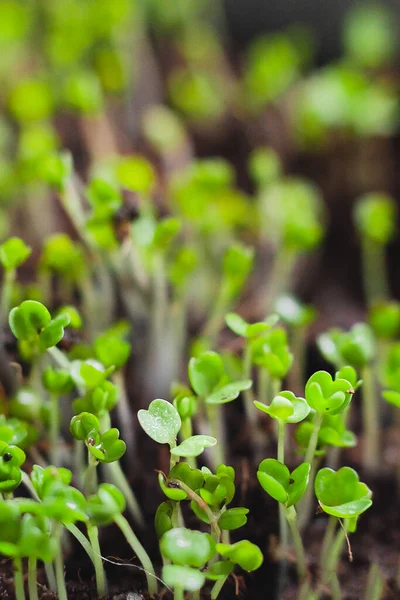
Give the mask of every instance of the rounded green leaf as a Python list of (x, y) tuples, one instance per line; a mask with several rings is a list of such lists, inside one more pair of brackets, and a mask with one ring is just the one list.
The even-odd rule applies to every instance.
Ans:
[(225, 557), (230, 559), (233, 562), (237, 564), (243, 569), (249, 572), (253, 571), (259, 568), (263, 561), (263, 555), (258, 547), (247, 540), (243, 540), (232, 545), (224, 544), (216, 544), (216, 549), (218, 553)]
[(233, 562), (229, 560), (223, 561), (218, 561), (212, 564), (209, 569), (205, 572), (206, 578), (216, 581), (222, 578), (224, 578), (232, 572), (235, 566)]
[(0, 261), (3, 267), (6, 271), (10, 271), (14, 270), (24, 263), (33, 250), (23, 242), (23, 240), (17, 237), (10, 238), (0, 245)]
[(87, 412), (83, 412), (78, 415), (74, 416), (71, 420), (70, 425), (70, 431), (73, 437), (78, 440), (85, 441), (92, 436), (96, 436), (98, 433), (100, 428), (100, 424), (98, 418), (94, 415)]
[(23, 302), (17, 307), (13, 308), (10, 312), (9, 317), (9, 322), (10, 328), (16, 338), (21, 341), (33, 339), (40, 334), (41, 330), (51, 322), (51, 315), (45, 306), (39, 302), (28, 300)]
[(309, 478), (311, 467), (310, 463), (305, 462), (299, 465), (291, 474), (288, 490), (288, 496), (287, 507), (292, 506), (298, 503), (303, 496), (308, 486)]
[(240, 507), (229, 509), (224, 511), (218, 521), (219, 527), (225, 530), (234, 530), (239, 528), (243, 526), (247, 523), (247, 514), (249, 513), (249, 509)]
[(178, 501), (185, 500), (187, 497), (187, 493), (175, 485), (171, 485), (171, 487), (167, 484), (164, 476), (162, 473), (158, 473), (158, 481), (161, 489), (166, 497), (174, 501)]
[(215, 551), (215, 544), (210, 535), (181, 527), (172, 529), (166, 532), (162, 538), (160, 543), (160, 547), (162, 555), (178, 565), (202, 568), (213, 555)]
[(179, 445), (175, 447), (171, 448), (171, 454), (182, 457), (196, 457), (203, 453), (206, 448), (216, 445), (217, 441), (214, 437), (209, 436), (205, 435), (195, 435), (190, 437), (185, 440)]
[(156, 533), (159, 539), (168, 531), (173, 528), (172, 519), (171, 519), (173, 511), (172, 504), (168, 502), (162, 502), (158, 507), (155, 516), (155, 521), (154, 521)]
[(280, 318), (286, 323), (294, 327), (305, 327), (311, 323), (315, 318), (316, 312), (313, 308), (303, 304), (293, 296), (289, 295), (282, 295), (277, 300), (275, 304), (275, 309)]
[(191, 358), (188, 369), (189, 379), (192, 387), (199, 396), (206, 397), (211, 394), (219, 383), (223, 375), (224, 371), (222, 358), (215, 352), (210, 351), (202, 353), (198, 358)]
[(281, 503), (286, 503), (288, 499), (288, 490), (290, 479), (290, 471), (284, 464), (274, 459), (265, 459), (260, 464), (257, 473), (257, 477), (260, 484), (267, 493), (276, 500)]
[(165, 565), (162, 570), (162, 579), (164, 583), (174, 589), (179, 588), (191, 592), (195, 592), (201, 589), (205, 582), (205, 575), (200, 571), (196, 569), (184, 566), (172, 565)]
[(390, 340), (395, 338), (398, 334), (400, 330), (400, 303), (395, 301), (385, 302), (383, 301), (375, 304), (369, 311), (369, 323), (376, 335), (381, 339)]
[(176, 438), (181, 426), (181, 419), (178, 412), (172, 404), (162, 399), (155, 399), (150, 404), (148, 410), (141, 409), (138, 413), (138, 419), (141, 426), (147, 434), (156, 442), (162, 444), (168, 444), (171, 446), (175, 445)]

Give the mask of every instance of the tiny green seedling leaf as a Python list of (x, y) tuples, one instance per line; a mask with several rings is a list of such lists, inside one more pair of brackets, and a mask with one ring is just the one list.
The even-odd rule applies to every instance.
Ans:
[(227, 384), (222, 387), (217, 389), (208, 396), (207, 396), (205, 400), (207, 404), (222, 404), (230, 402), (234, 400), (239, 396), (242, 391), (250, 389), (252, 386), (252, 380), (249, 379), (245, 380), (241, 380), (237, 381)]
[(291, 391), (283, 391), (279, 393), (279, 395), (274, 397), (270, 405), (266, 405), (258, 401), (254, 401), (255, 406), (260, 410), (268, 414), (272, 417), (285, 423), (297, 423), (305, 419), (308, 415), (311, 409), (304, 398), (296, 397)]
[(198, 532), (181, 527), (172, 529), (166, 532), (162, 538), (160, 544), (160, 548), (162, 555), (170, 560), (177, 565), (202, 568), (206, 563), (215, 553), (215, 544), (212, 538), (209, 534)]
[(256, 323), (250, 324), (244, 320), (241, 316), (232, 312), (225, 315), (225, 321), (227, 325), (233, 332), (242, 337), (248, 338), (255, 337), (262, 333), (270, 330), (279, 320), (279, 316), (274, 314), (270, 316), (264, 321)]
[(21, 483), (22, 477), (21, 466), (25, 461), (25, 453), (18, 446), (9, 446), (5, 441), (0, 441), (0, 493), (6, 493), (14, 491), (17, 486)]
[(206, 448), (212, 447), (217, 444), (217, 440), (213, 437), (205, 435), (195, 435), (190, 437), (185, 440), (179, 445), (171, 449), (171, 454), (177, 456), (189, 458), (190, 457), (196, 457), (203, 453)]
[(216, 544), (216, 550), (222, 556), (237, 564), (246, 571), (250, 572), (259, 568), (263, 561), (263, 556), (259, 548), (254, 544), (245, 539), (234, 544), (222, 544), (220, 543)]
[(349, 467), (343, 467), (336, 472), (329, 468), (324, 468), (319, 471), (316, 477), (315, 484), (315, 492), (320, 505), (324, 512), (339, 518), (353, 518), (358, 516), (368, 509), (372, 504), (371, 495), (371, 491), (366, 484), (360, 482), (357, 472)]
[(158, 507), (156, 512), (154, 521), (155, 529), (157, 535), (159, 539), (168, 531), (173, 528), (172, 520), (172, 516), (173, 510), (172, 503), (168, 502), (162, 502)]
[(218, 521), (218, 524), (221, 529), (228, 530), (234, 530), (239, 528), (243, 526), (247, 523), (247, 514), (249, 513), (249, 509), (242, 507), (235, 507), (237, 508), (228, 509), (224, 511)]
[(33, 250), (23, 242), (23, 240), (17, 237), (10, 238), (0, 245), (0, 261), (5, 271), (13, 271), (25, 262)]
[(311, 467), (309, 463), (301, 463), (291, 474), (287, 467), (282, 463), (274, 459), (266, 459), (260, 463), (258, 470), (257, 475), (260, 484), (267, 493), (276, 500), (288, 507), (294, 505), (301, 499), (304, 494), (308, 484), (310, 471)]
[(219, 383), (224, 373), (223, 362), (220, 356), (215, 352), (210, 351), (202, 353), (198, 358), (191, 358), (188, 370), (190, 382), (194, 390), (199, 396), (206, 397), (211, 394)]
[(106, 525), (112, 522), (116, 516), (124, 512), (125, 508), (125, 499), (122, 493), (113, 484), (104, 483), (99, 485), (98, 492), (88, 498), (87, 507), (87, 512), (91, 521), (97, 525)]
[(168, 444), (172, 447), (176, 442), (177, 435), (181, 427), (181, 419), (178, 412), (172, 404), (162, 399), (157, 399), (152, 401), (147, 410), (143, 409), (139, 410), (138, 415), (139, 423), (146, 433), (156, 442), (162, 444)]

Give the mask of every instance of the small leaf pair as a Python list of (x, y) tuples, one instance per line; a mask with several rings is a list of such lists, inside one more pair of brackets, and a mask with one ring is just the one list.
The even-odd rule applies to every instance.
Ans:
[(70, 425), (70, 431), (74, 438), (81, 441), (84, 441), (90, 453), (100, 462), (109, 463), (117, 461), (122, 457), (126, 450), (126, 445), (124, 441), (119, 439), (119, 431), (114, 427), (103, 433), (100, 433), (100, 423), (96, 416), (90, 413), (84, 412), (72, 418)]
[(260, 463), (257, 473), (257, 477), (260, 484), (267, 493), (276, 500), (288, 507), (295, 505), (303, 496), (306, 490), (308, 484), (311, 466), (309, 463), (303, 463), (290, 473), (289, 469), (282, 463), (274, 459), (266, 459)]
[(343, 412), (347, 407), (351, 401), (354, 390), (350, 382), (345, 379), (337, 378), (333, 380), (331, 375), (325, 371), (318, 371), (311, 376), (307, 382), (305, 392), (307, 402), (310, 407), (319, 413), (324, 415), (328, 414), (333, 415)]
[(310, 411), (310, 407), (304, 398), (296, 397), (291, 391), (283, 391), (276, 395), (269, 406), (258, 401), (254, 401), (254, 405), (261, 411), (266, 413), (271, 417), (279, 421), (286, 423), (297, 423), (305, 419), (308, 415)]
[(67, 313), (63, 313), (52, 319), (50, 314), (46, 307), (39, 302), (28, 300), (21, 303), (19, 306), (12, 309), (9, 315), (9, 324), (12, 331), (16, 338), (22, 342), (26, 342), (36, 350), (42, 352), (58, 344), (63, 337), (64, 333), (64, 328), (70, 323), (70, 318)]

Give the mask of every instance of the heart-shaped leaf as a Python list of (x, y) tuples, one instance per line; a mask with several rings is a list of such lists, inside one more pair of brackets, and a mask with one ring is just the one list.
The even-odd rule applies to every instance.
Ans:
[(343, 467), (336, 472), (329, 468), (324, 468), (319, 471), (316, 477), (315, 484), (315, 492), (321, 507), (328, 514), (341, 518), (351, 518), (360, 515), (372, 505), (371, 495), (371, 491), (366, 484), (360, 482), (357, 472), (349, 467)]
[(311, 376), (307, 382), (305, 391), (307, 402), (311, 408), (322, 414), (330, 414), (334, 415), (344, 411), (350, 402), (354, 391), (350, 382), (344, 379), (337, 379), (333, 380), (330, 374), (325, 371), (318, 371)]
[(171, 449), (171, 454), (182, 457), (196, 457), (203, 453), (206, 448), (216, 445), (217, 441), (214, 437), (209, 436), (205, 435), (195, 435), (190, 437), (185, 440), (179, 445)]
[(70, 315), (66, 313), (61, 313), (47, 324), (42, 330), (39, 336), (39, 347), (43, 350), (56, 346), (60, 342), (64, 335), (64, 328), (69, 325), (70, 321)]
[(169, 444), (171, 447), (175, 445), (177, 435), (181, 427), (181, 419), (178, 412), (172, 404), (162, 399), (155, 399), (150, 404), (148, 410), (141, 409), (138, 413), (139, 423), (147, 434), (156, 442), (162, 444)]
[(242, 380), (230, 383), (216, 390), (210, 395), (206, 399), (206, 404), (222, 404), (230, 402), (234, 400), (239, 396), (242, 391), (250, 389), (252, 385), (252, 380), (248, 379), (246, 380)]

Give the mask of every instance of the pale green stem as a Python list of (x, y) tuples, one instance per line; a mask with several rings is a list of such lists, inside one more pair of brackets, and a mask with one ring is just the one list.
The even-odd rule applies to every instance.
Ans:
[(122, 514), (115, 516), (114, 521), (121, 530), (128, 543), (138, 558), (144, 570), (147, 581), (148, 590), (151, 597), (157, 595), (157, 580), (153, 565), (147, 553), (131, 528), (128, 522)]
[(141, 509), (131, 487), (124, 474), (118, 461), (114, 462), (105, 464), (105, 466), (110, 478), (117, 487), (118, 487), (125, 497), (128, 510), (139, 526), (143, 527), (144, 521)]
[(291, 273), (295, 260), (295, 254), (280, 246), (273, 260), (272, 266), (269, 274), (266, 293), (265, 310), (267, 316), (273, 308), (278, 297), (283, 293), (289, 291), (289, 284)]
[(76, 539), (82, 546), (84, 550), (85, 550), (94, 566), (95, 562), (94, 552), (92, 547), (89, 541), (83, 533), (79, 529), (76, 525), (67, 523), (63, 523), (63, 525)]
[(60, 424), (59, 397), (57, 393), (51, 393), (50, 396), (51, 411), (50, 418), (50, 453), (51, 463), (56, 466), (60, 464), (60, 450), (59, 446)]
[(58, 523), (55, 528), (54, 535), (57, 539), (57, 548), (55, 556), (55, 567), (57, 590), (59, 600), (68, 600), (68, 598), (65, 584), (63, 554), (62, 556), (61, 537), (60, 527)]
[(346, 531), (344, 527), (340, 527), (332, 544), (328, 552), (325, 565), (323, 571), (324, 582), (330, 582), (333, 600), (339, 600), (341, 597), (340, 586), (336, 575), (337, 565), (341, 555), (346, 538)]
[(37, 559), (34, 557), (29, 557), (28, 562), (28, 586), (29, 596), (30, 600), (39, 600), (37, 588)]
[(55, 346), (47, 349), (47, 353), (51, 356), (56, 365), (62, 369), (66, 369), (68, 370), (70, 366), (70, 362), (60, 349)]
[(192, 596), (192, 600), (201, 600), (200, 591), (201, 590), (196, 590), (198, 591), (193, 592)]
[[(281, 561), (279, 577), (279, 589), (281, 593), (287, 581), (287, 554), (289, 538), (288, 525), (287, 518), (285, 512), (284, 504), (280, 503), (278, 504), (279, 514), (280, 540), (281, 552)], [(285, 423), (278, 419), (278, 434), (277, 457), (278, 461), (284, 464), (285, 436)]]
[(323, 540), (321, 551), (320, 562), (320, 566), (322, 570), (325, 564), (326, 564), (328, 553), (332, 545), (334, 538), (336, 529), (337, 521), (336, 517), (330, 516), (328, 522)]
[(363, 398), (362, 409), (363, 431), (363, 465), (366, 470), (372, 471), (376, 471), (380, 464), (380, 453), (379, 448), (380, 442), (379, 437), (379, 418), (375, 385), (375, 382), (372, 369), (370, 365), (366, 365), (362, 370), (361, 375), (363, 382)]
[(312, 463), (317, 447), (319, 434), (323, 419), (323, 415), (317, 412), (312, 433), (309, 442), (304, 461), (307, 462)]
[(209, 318), (204, 326), (202, 335), (208, 339), (210, 343), (212, 349), (215, 345), (217, 337), (224, 323), (224, 317), (229, 308), (230, 299), (226, 282), (222, 281), (216, 300), (210, 314)]
[(104, 597), (107, 593), (107, 586), (105, 573), (102, 560), (100, 547), (99, 543), (98, 528), (95, 526), (90, 524), (87, 526), (88, 536), (93, 549), (94, 569), (95, 567), (96, 581), (97, 593), (99, 597)]
[(286, 518), (290, 528), (295, 549), (296, 554), (298, 578), (300, 583), (303, 583), (307, 575), (307, 571), (304, 548), (300, 533), (297, 524), (297, 517), (295, 508), (292, 506), (286, 509)]
[(184, 600), (184, 591), (182, 587), (176, 586), (175, 585), (174, 592), (174, 600)]
[(372, 307), (377, 301), (387, 299), (389, 296), (385, 255), (385, 247), (370, 240), (364, 237), (361, 241), (362, 268), (363, 274), (364, 290), (367, 306)]
[(56, 577), (55, 576), (53, 564), (50, 562), (45, 562), (44, 565), (47, 580), (49, 587), (52, 592), (56, 593), (57, 589)]
[(16, 274), (15, 268), (10, 270), (6, 270), (4, 273), (1, 292), (0, 307), (0, 313), (1, 323), (3, 324), (7, 323), (8, 318), (8, 314), (11, 308), (12, 292), (15, 280)]
[[(187, 418), (182, 420), (182, 422), (180, 432), (180, 437), (183, 442), (185, 440), (192, 436), (192, 423), (190, 418)], [(187, 460), (188, 464), (194, 469), (198, 468), (197, 467), (197, 462), (196, 457), (188, 457)]]
[(380, 600), (382, 597), (384, 586), (384, 582), (380, 573), (378, 565), (376, 563), (372, 563), (369, 570), (366, 589), (365, 594), (365, 600)]
[(270, 380), (270, 375), (268, 370), (264, 367), (258, 367), (258, 400), (263, 403), (267, 405), (269, 404)]
[(211, 592), (211, 600), (216, 600), (223, 587), (229, 576), (230, 575), (226, 575), (226, 576), (216, 581), (216, 582), (213, 586)]
[(297, 395), (301, 395), (304, 391), (305, 373), (306, 351), (306, 327), (294, 327), (292, 331), (292, 337), (290, 345), (293, 356), (293, 364), (288, 374), (288, 388)]
[(74, 439), (73, 446), (74, 450), (73, 454), (74, 462), (74, 469), (78, 482), (80, 488), (84, 487), (85, 472), (86, 468), (85, 461), (85, 445), (80, 440)]
[(270, 386), (271, 388), (271, 401), (272, 401), (274, 397), (278, 395), (281, 389), (281, 380), (275, 377), (272, 377)]
[(313, 505), (314, 495), (314, 482), (316, 474), (317, 469), (320, 462), (320, 457), (315, 457), (311, 463), (311, 468), (310, 472), (309, 481), (306, 491), (303, 497), (297, 506), (298, 516), (298, 526), (302, 532), (308, 523), (310, 518)]
[[(251, 427), (252, 432), (256, 432), (257, 427), (258, 423), (258, 412), (254, 404), (254, 396), (252, 390), (244, 390), (243, 394), (244, 400), (244, 405), (247, 419)], [(251, 346), (246, 340), (243, 357), (243, 379), (251, 379), (252, 371), (252, 351)]]
[(209, 423), (211, 436), (217, 438), (217, 444), (211, 448), (211, 454), (213, 461), (213, 467), (214, 471), (220, 464), (225, 464), (225, 433), (223, 429), (222, 418), (222, 406), (206, 404), (206, 412)]
[(84, 484), (84, 490), (86, 497), (96, 493), (98, 480), (97, 477), (97, 468), (98, 462), (96, 458), (92, 454), (88, 448), (88, 465), (85, 473)]
[(19, 558), (14, 558), (14, 581), (16, 600), (25, 600), (25, 594), (23, 576), (22, 560)]
[(152, 336), (153, 344), (157, 344), (158, 347), (163, 341), (165, 330), (167, 309), (168, 305), (168, 293), (165, 264), (163, 255), (159, 252), (154, 258), (153, 279), (153, 296), (152, 319)]

